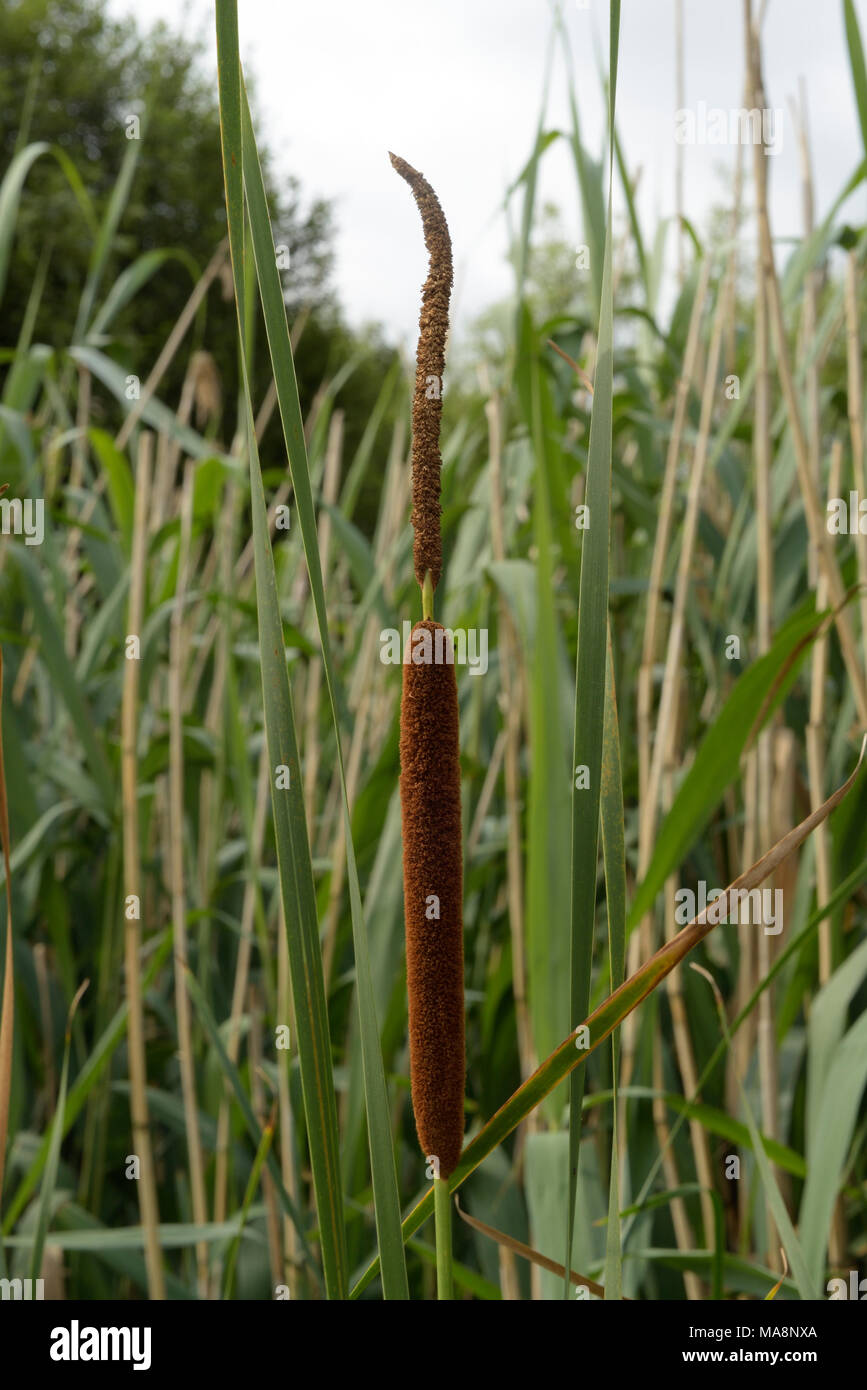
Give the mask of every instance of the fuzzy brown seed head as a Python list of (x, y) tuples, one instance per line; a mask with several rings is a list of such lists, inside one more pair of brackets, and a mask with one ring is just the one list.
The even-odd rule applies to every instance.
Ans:
[[(424, 1156), (437, 1155), (440, 1177), (447, 1177), (457, 1164), (462, 1148), (465, 1075), (461, 814), (458, 699), (453, 663), (416, 664), (411, 660), (404, 665), (400, 726), (400, 789), (402, 820), (404, 893), (412, 1098), (419, 1140)], [(429, 620), (418, 623), (412, 631), (410, 653), (414, 652), (415, 634), (425, 628), (432, 643), (441, 625)]]
[(453, 279), (452, 247), (446, 220), (437, 196), (423, 175), (401, 158), (390, 153), (389, 157), (394, 168), (410, 185), (421, 214), (425, 244), (429, 254), (429, 273), (423, 288), (412, 417), (412, 523), (414, 531), (414, 571), (419, 585), (423, 585), (425, 572), (430, 570), (435, 589), (441, 573), (440, 482), (441, 460), (439, 442), (442, 405), (441, 397), (450, 296)]

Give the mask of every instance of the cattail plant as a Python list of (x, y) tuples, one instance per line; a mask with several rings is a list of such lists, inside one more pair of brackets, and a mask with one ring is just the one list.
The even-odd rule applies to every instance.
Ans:
[(400, 723), (400, 784), (408, 1003), (412, 1099), (419, 1141), (434, 1180), (437, 1239), (438, 1297), (450, 1298), (450, 1215), (448, 1177), (458, 1163), (462, 1145), (465, 1066), (463, 964), (461, 813), (458, 698), (451, 639), (434, 619), (434, 596), (442, 566), (439, 435), (441, 419), (441, 388), (453, 271), (450, 236), (442, 208), (428, 181), (402, 159), (390, 154), (393, 167), (409, 183), (421, 214), (425, 242), (430, 258), (428, 277), (423, 288), (412, 417), (412, 521), (414, 536), (414, 572), (422, 592), (422, 619), (413, 629), (404, 662)]

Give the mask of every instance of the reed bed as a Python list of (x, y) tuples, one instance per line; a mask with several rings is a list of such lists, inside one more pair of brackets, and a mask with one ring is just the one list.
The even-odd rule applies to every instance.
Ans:
[[(743, 160), (722, 238), (679, 223), (643, 228), (616, 122), (620, 3), (610, 3), (605, 157), (587, 149), (565, 25), (554, 16), (550, 49), (570, 81), (571, 129), (550, 133), (544, 104), (509, 201), (517, 231), (514, 295), (497, 331), (443, 393), (453, 248), (432, 184), (397, 155), (390, 162), (415, 195), (429, 257), (416, 359), (389, 374), (357, 448), (347, 448), (342, 373), (302, 403), (294, 366), (305, 350), (304, 319), (287, 320), (254, 126), (243, 81), (235, 0), (216, 0), (226, 228), (134, 403), (124, 400), (123, 344), (111, 337), (122, 286), (87, 281), (76, 336), (52, 363), (22, 324), (9, 342), (0, 416), (0, 477), (10, 497), (45, 497), (45, 544), (0, 536), (2, 684), (0, 803), (5, 895), (0, 1026), (0, 1276), (45, 1278), (67, 1298), (264, 1299), (816, 1299), (867, 1250), (865, 1059), (867, 824), (861, 751), (867, 716), (863, 535), (829, 531), (826, 502), (864, 489), (863, 333), (865, 232), (845, 226), (849, 195), (867, 179), (867, 76), (854, 5), (843, 6), (859, 126), (849, 183), (819, 221), (805, 95), (797, 106), (804, 200), (803, 236), (785, 255), (774, 240), (763, 151)], [(538, 172), (555, 140), (571, 149), (591, 266), (582, 288), (548, 315), (537, 278)], [(192, 330), (202, 306), (232, 280), (242, 390), (214, 432), (193, 409), (215, 399), (212, 361)], [(42, 153), (25, 144), (0, 188), (0, 278), (33, 161)], [(745, 93), (766, 106), (759, 8), (744, 0)], [(780, 933), (722, 919), (744, 893), (781, 893)], [(468, 634), (485, 635), (486, 664), (411, 659), (425, 639), (455, 657)], [(657, 267), (667, 242), (677, 265), (676, 299), (665, 309)], [(96, 244), (125, 224), (124, 177)], [(262, 465), (268, 430), (280, 436), (286, 471)], [(251, 365), (266, 354), (273, 382), (259, 399)], [(382, 226), (397, 194), (383, 154)], [(411, 658), (384, 660), (389, 632), (405, 642)], [(186, 384), (172, 400), (165, 372), (180, 361)], [(689, 218), (689, 190), (677, 174), (678, 216)], [(749, 199), (757, 213), (748, 238), (738, 234)]]

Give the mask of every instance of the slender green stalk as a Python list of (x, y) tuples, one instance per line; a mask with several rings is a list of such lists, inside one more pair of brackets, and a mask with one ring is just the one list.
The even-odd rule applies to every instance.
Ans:
[(436, 1242), (437, 1296), (439, 1301), (451, 1301), (453, 1296), (451, 1201), (448, 1178), (435, 1178), (433, 1182)]
[(427, 570), (425, 574), (422, 590), (423, 612), (423, 620), (433, 619), (434, 613), (434, 592), (431, 571)]

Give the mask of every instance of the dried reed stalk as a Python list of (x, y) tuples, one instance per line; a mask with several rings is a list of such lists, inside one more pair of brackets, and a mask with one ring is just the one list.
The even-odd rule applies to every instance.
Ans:
[[(159, 1218), (157, 1190), (149, 1123), (145, 1035), (139, 955), (141, 943), (141, 918), (128, 906), (125, 922), (125, 975), (128, 1010), (128, 1057), (133, 1151), (141, 1161), (137, 1190), (143, 1229), (149, 1298), (161, 1300), (166, 1296), (159, 1236)], [(140, 661), (131, 659), (125, 663), (122, 697), (121, 759), (124, 883), (124, 899), (141, 899), (139, 849), (137, 746), (137, 720)], [(152, 464), (153, 436), (143, 432), (138, 453), (128, 615), (128, 632), (140, 636), (143, 622), (148, 502)]]
[[(168, 695), (170, 745), (169, 754), (168, 859), (172, 901), (175, 997), (178, 1037), (178, 1051), (191, 1188), (193, 1218), (196, 1224), (204, 1226), (208, 1220), (202, 1147), (198, 1119), (190, 1003), (184, 972), (188, 964), (187, 911), (184, 868), (184, 842), (183, 672), (186, 632), (184, 616), (192, 523), (194, 466), (188, 463), (181, 498), (181, 524), (175, 605), (171, 620)], [(208, 1251), (205, 1241), (196, 1245), (197, 1280), (200, 1298), (207, 1297)]]

